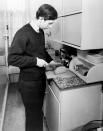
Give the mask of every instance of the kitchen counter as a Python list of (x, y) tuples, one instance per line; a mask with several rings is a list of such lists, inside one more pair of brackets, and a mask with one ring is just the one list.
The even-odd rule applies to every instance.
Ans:
[(79, 87), (80, 88), (82, 86), (86, 85), (86, 82), (85, 82), (81, 79), (75, 75), (74, 76), (69, 78), (67, 77), (68, 78), (57, 77), (52, 80), (56, 83), (56, 84), (58, 88), (62, 90), (67, 89), (73, 89), (74, 87), (74, 89)]
[(52, 78), (54, 79), (50, 80), (49, 87), (48, 85), (46, 96), (46, 106), (45, 115), (48, 127), (50, 131), (78, 131), (76, 130), (81, 131), (83, 126), (88, 122), (94, 120), (101, 120), (102, 118), (102, 111), (101, 113), (102, 106), (101, 101), (102, 103), (101, 96), (101, 92), (102, 84), (99, 83), (95, 84), (90, 84), (90, 85), (85, 83), (76, 77), (72, 76), (74, 77), (68, 78), (70, 79), (60, 77)]
[(79, 86), (79, 87), (87, 84), (86, 83), (85, 81), (84, 81), (74, 73), (73, 72), (69, 70), (70, 69), (65, 67), (66, 71), (65, 69), (65, 72), (56, 74), (55, 71), (58, 67), (54, 70), (50, 71), (46, 71), (47, 80), (48, 79), (52, 79), (52, 81), (54, 81), (58, 88), (64, 90), (62, 89), (66, 89), (75, 88)]

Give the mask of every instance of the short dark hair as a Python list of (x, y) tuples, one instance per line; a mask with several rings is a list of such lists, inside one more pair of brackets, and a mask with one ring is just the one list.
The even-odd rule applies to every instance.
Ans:
[(44, 4), (40, 6), (36, 13), (36, 18), (39, 19), (39, 17), (44, 17), (44, 20), (53, 20), (57, 19), (58, 15), (58, 14), (55, 8), (48, 4)]

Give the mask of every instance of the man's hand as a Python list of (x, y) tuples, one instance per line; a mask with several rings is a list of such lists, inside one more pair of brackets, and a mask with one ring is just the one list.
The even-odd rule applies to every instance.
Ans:
[(62, 65), (62, 64), (58, 62), (56, 62), (52, 60), (49, 64), (48, 62), (48, 66), (46, 66), (46, 70), (55, 70), (57, 66), (58, 67)]
[(46, 67), (48, 64), (46, 61), (37, 57), (37, 66), (42, 67)]

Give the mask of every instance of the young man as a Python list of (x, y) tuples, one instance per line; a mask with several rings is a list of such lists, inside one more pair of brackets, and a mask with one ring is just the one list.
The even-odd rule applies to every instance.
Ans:
[(43, 29), (47, 29), (47, 28), (51, 27), (55, 20), (58, 16), (57, 11), (52, 6), (47, 4), (44, 4), (40, 6), (40, 7), (37, 11), (35, 20), (34, 20), (27, 24), (17, 31), (12, 42), (8, 58), (8, 64), (11, 65), (16, 66), (20, 68), (19, 87), (19, 91), (21, 95), (25, 107), (26, 119), (26, 131), (43, 131), (43, 115), (42, 111), (43, 101), (45, 90), (46, 85), (45, 66), (49, 64), (50, 62), (52, 63), (53, 61), (49, 54), (46, 52), (45, 47), (45, 41)]

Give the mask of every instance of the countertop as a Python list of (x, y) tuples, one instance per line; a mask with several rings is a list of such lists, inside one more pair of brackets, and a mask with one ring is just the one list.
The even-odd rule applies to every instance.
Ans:
[(58, 87), (58, 88), (63, 90), (64, 89), (71, 89), (80, 87), (86, 85), (86, 82), (85, 82), (77, 76), (75, 74), (74, 76), (67, 78), (69, 77), (61, 78), (63, 77), (59, 77), (53, 78), (53, 80), (56, 84)]
[(47, 79), (52, 81), (56, 84), (58, 88), (63, 90), (64, 89), (68, 89), (75, 88), (79, 86), (79, 87), (82, 86), (83, 86), (87, 83), (85, 82), (75, 74), (71, 71), (69, 69), (65, 72), (60, 74), (55, 74), (55, 72), (53, 71), (47, 71), (46, 73)]

